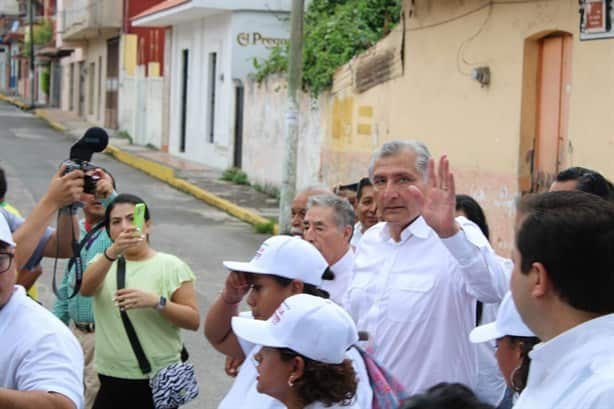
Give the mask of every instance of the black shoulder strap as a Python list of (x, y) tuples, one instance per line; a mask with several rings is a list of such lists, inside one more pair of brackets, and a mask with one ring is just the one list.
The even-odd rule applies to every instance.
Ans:
[[(151, 371), (151, 366), (144, 352), (135, 330), (125, 310), (120, 310), (121, 318), (131, 345), (139, 364), (139, 366), (143, 374), (149, 374)], [(117, 290), (121, 289), (125, 287), (125, 259), (121, 257), (116, 261), (118, 262), (117, 271)]]

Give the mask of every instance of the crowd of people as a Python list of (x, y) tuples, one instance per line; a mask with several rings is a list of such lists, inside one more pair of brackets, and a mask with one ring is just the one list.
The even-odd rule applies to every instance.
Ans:
[[(218, 407), (222, 409), (319, 409), (324, 407), (366, 409), (510, 409), (563, 408), (609, 409), (614, 401), (614, 267), (614, 187), (601, 173), (577, 166), (560, 172), (548, 192), (525, 195), (517, 203), (512, 256), (497, 254), (489, 242), (490, 231), (484, 210), (473, 197), (458, 193), (448, 157), (435, 161), (425, 144), (413, 141), (392, 141), (377, 149), (360, 182), (328, 188), (316, 185), (299, 192), (293, 201), (291, 234), (267, 238), (249, 261), (224, 261), (228, 273), (223, 288), (204, 315), (204, 334), (208, 343), (227, 358), (224, 370), (234, 381)], [(5, 201), (6, 179), (0, 171), (0, 343), (0, 408), (73, 409), (176, 408), (198, 396), (198, 384), (179, 330), (198, 330), (201, 319), (194, 288), (195, 274), (185, 262), (150, 246), (151, 211), (142, 199), (131, 193), (118, 193), (114, 177), (105, 169), (89, 170), (98, 177), (95, 193), (83, 193), (83, 172), (59, 170), (42, 199), (24, 221)], [(60, 283), (52, 313), (36, 302), (36, 294), (26, 295), (40, 274), (41, 257), (71, 258)], [(57, 229), (47, 227), (57, 211)], [(143, 224), (134, 222), (144, 207)]]

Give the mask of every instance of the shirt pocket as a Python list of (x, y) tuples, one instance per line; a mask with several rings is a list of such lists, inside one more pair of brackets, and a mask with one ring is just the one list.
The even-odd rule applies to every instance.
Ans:
[(374, 296), (373, 291), (368, 290), (372, 280), (371, 274), (357, 274), (353, 279), (347, 294), (346, 294), (348, 305), (345, 306), (353, 317), (356, 318), (363, 313), (366, 313), (367, 308), (373, 303), (373, 298)]
[(388, 293), (386, 307), (387, 318), (392, 321), (406, 324), (413, 323), (417, 323), (423, 321), (426, 315), (425, 311), (432, 296), (432, 290), (435, 284), (435, 277), (426, 275), (400, 275), (394, 278), (388, 288)]

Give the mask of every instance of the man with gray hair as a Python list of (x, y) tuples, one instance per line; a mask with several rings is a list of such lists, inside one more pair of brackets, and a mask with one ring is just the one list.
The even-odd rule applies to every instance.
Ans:
[(303, 238), (315, 246), (326, 260), (332, 273), (332, 277), (324, 277), (322, 288), (330, 294), (330, 298), (337, 303), (341, 304), (352, 277), (353, 259), (353, 252), (350, 245), (355, 217), (354, 210), (349, 201), (334, 194), (323, 194), (310, 197), (308, 201), (307, 210), (304, 220)]
[(358, 329), (369, 334), (367, 349), (401, 382), (410, 394), (418, 393), (440, 382), (459, 382), (473, 388), (477, 377), (476, 350), (468, 341), (468, 334), (475, 325), (476, 298), (487, 303), (498, 302), (507, 290), (506, 278), (487, 240), (476, 225), (464, 218), (455, 218), (455, 185), (446, 156), (440, 160), (438, 173), (426, 145), (419, 142), (388, 142), (373, 154), (369, 171), (378, 208), (384, 221), (367, 230), (357, 247), (352, 281), (343, 304), (357, 322)]

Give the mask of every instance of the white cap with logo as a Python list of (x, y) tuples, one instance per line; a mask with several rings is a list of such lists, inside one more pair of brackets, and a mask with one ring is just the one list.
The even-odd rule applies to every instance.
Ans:
[(322, 276), (329, 265), (318, 250), (311, 244), (301, 238), (281, 235), (269, 238), (263, 243), (252, 260), (247, 262), (224, 261), (223, 266), (232, 271), (272, 275), (299, 280), (305, 283), (320, 287), (322, 283)]
[(15, 243), (13, 240), (12, 234), (10, 230), (10, 228), (7, 221), (2, 213), (0, 213), (0, 242), (2, 242), (12, 247), (15, 247)]
[(238, 317), (232, 317), (232, 328), (236, 335), (252, 343), (275, 348), (288, 348), (295, 352), (315, 361), (332, 364), (339, 364), (344, 361), (346, 351), (358, 341), (358, 333), (355, 325), (348, 313), (332, 301), (306, 294), (299, 294), (287, 298), (267, 321)]
[(534, 333), (524, 324), (515, 306), (510, 291), (504, 297), (497, 312), (496, 321), (474, 328), (469, 335), (470, 341), (474, 343), (480, 343), (501, 338), (505, 336), (511, 336), (534, 337)]

